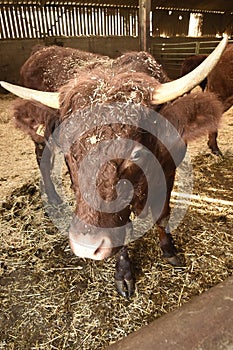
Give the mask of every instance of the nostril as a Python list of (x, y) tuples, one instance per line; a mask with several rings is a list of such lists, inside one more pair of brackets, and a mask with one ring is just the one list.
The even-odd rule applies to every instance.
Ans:
[(101, 242), (97, 248), (94, 252), (94, 259), (101, 260), (110, 257), (112, 254), (112, 248), (111, 239), (110, 241), (107, 237), (103, 238)]
[(97, 249), (95, 250), (94, 255), (97, 255), (95, 256), (100, 255), (101, 255), (104, 249), (104, 244), (105, 240), (103, 239), (101, 243)]

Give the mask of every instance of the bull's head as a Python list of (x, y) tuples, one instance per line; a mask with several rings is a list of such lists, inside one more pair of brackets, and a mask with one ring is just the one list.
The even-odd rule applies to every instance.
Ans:
[[(169, 162), (172, 175), (185, 153), (185, 145), (176, 129), (164, 118), (152, 110), (139, 104), (121, 103), (116, 102), (97, 105), (73, 112), (69, 117), (62, 122), (54, 135), (65, 155), (69, 169), (76, 198), (76, 206), (75, 213), (69, 229), (69, 236), (71, 248), (76, 255), (98, 260), (112, 256), (119, 248), (134, 239), (131, 220), (131, 215), (141, 218), (146, 216), (149, 208), (153, 207), (153, 224), (158, 220), (164, 207), (167, 196), (166, 162)], [(144, 231), (138, 234), (143, 235)]]

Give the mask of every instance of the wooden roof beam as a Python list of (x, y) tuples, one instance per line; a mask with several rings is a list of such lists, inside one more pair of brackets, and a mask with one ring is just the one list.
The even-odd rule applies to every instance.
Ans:
[(151, 0), (139, 0), (139, 42), (140, 40), (139, 46), (141, 51), (148, 51), (150, 46), (150, 18), (151, 4)]

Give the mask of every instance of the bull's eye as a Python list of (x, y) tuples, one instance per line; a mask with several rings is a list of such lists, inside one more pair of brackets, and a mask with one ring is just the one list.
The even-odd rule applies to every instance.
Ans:
[(142, 155), (142, 150), (138, 150), (135, 152), (134, 153), (131, 157), (130, 159), (133, 160), (139, 160), (139, 159)]
[(140, 160), (145, 152), (145, 148), (144, 150), (143, 146), (139, 145), (141, 146), (136, 146), (133, 150), (130, 156), (130, 160), (132, 161), (136, 161)]

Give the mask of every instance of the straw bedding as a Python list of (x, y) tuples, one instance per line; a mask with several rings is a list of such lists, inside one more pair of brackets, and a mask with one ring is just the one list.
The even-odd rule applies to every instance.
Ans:
[[(102, 349), (164, 314), (178, 307), (192, 298), (225, 279), (232, 274), (233, 262), (232, 250), (233, 242), (232, 234), (233, 152), (232, 142), (233, 110), (229, 111), (224, 120), (225, 125), (220, 134), (220, 147), (225, 157), (220, 158), (210, 155), (206, 145), (206, 137), (190, 147), (195, 180), (193, 194), (201, 195), (204, 199), (199, 201), (194, 199), (182, 222), (173, 234), (183, 266), (178, 268), (171, 267), (162, 259), (155, 228), (152, 229), (141, 238), (130, 244), (129, 251), (135, 268), (136, 284), (135, 296), (127, 301), (117, 294), (114, 285), (114, 258), (105, 261), (96, 262), (75, 257), (70, 250), (66, 235), (58, 231), (45, 213), (40, 193), (38, 173), (34, 162), (33, 145), (29, 140), (23, 140), (22, 134), (14, 129), (7, 111), (11, 101), (9, 97), (2, 96), (0, 102), (0, 119), (1, 129), (6, 131), (1, 134), (7, 139), (1, 141), (1, 158), (4, 164), (4, 156), (9, 158), (9, 175), (0, 176), (0, 182), (4, 195), (0, 208), (1, 217), (0, 230), (0, 290), (1, 300), (0, 323), (0, 349), (76, 349), (89, 350)], [(31, 172), (24, 173), (23, 166), (12, 163), (7, 148), (12, 148), (15, 157), (15, 147), (8, 141), (13, 133), (18, 149), (18, 156), (22, 158), (27, 166), (31, 164)], [(206, 197), (220, 199), (220, 202), (205, 201)], [(176, 202), (173, 197), (172, 206)]]

